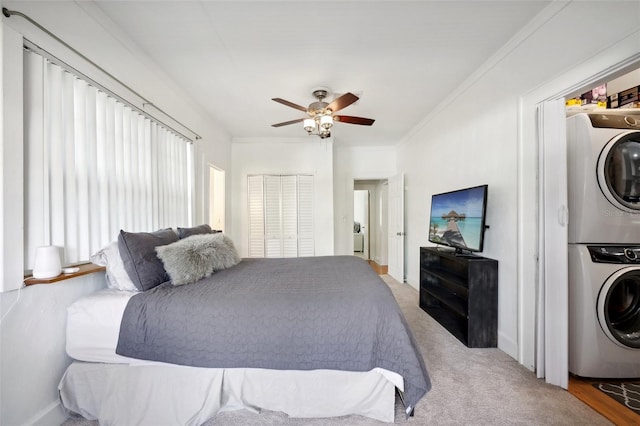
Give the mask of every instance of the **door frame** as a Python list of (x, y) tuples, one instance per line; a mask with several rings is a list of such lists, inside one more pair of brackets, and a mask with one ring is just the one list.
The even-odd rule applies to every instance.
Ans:
[[(370, 240), (372, 239), (371, 235), (372, 221), (380, 220), (380, 229), (376, 231), (376, 241), (380, 243), (376, 245), (375, 250), (372, 250), (370, 243), (369, 252), (369, 259), (377, 264), (381, 266), (387, 266), (389, 262), (388, 249), (388, 230), (389, 226), (388, 219), (388, 176), (376, 177), (353, 177), (351, 182), (350, 203), (351, 208), (350, 215), (352, 222), (354, 213), (353, 195), (357, 185), (365, 182), (370, 184), (376, 183), (375, 198), (371, 189), (369, 188), (369, 232)], [(384, 203), (384, 210), (376, 210), (375, 216), (371, 209), (377, 209), (382, 206), (378, 203)], [(352, 241), (353, 237), (351, 233), (349, 237)], [(350, 254), (354, 254), (351, 247)], [(351, 241), (349, 246), (353, 247)]]
[[(207, 213), (208, 211), (206, 222), (214, 229), (225, 232), (226, 228), (226, 171), (219, 167), (209, 163), (208, 166), (208, 174), (209, 178), (207, 188), (208, 186), (208, 198)], [(217, 202), (222, 204), (221, 208), (216, 207)], [(216, 217), (221, 223), (219, 224), (215, 224)]]
[(536, 337), (537, 305), (535, 301), (540, 282), (539, 270), (544, 269), (544, 260), (539, 258), (539, 241), (544, 240), (547, 235), (538, 226), (539, 219), (551, 221), (558, 219), (550, 217), (539, 218), (539, 184), (538, 177), (542, 171), (536, 125), (536, 107), (544, 101), (562, 98), (584, 91), (637, 68), (640, 63), (640, 54), (631, 39), (625, 39), (606, 51), (594, 56), (588, 61), (531, 92), (522, 95), (519, 100), (518, 171), (518, 314), (518, 362), (533, 371), (536, 371)]

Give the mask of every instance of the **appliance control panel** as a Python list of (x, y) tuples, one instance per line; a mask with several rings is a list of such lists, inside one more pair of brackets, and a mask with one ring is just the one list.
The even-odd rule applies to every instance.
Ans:
[(637, 115), (637, 112), (628, 110), (619, 110), (615, 112), (608, 111), (601, 113), (589, 113), (589, 117), (593, 127), (597, 128), (634, 129), (636, 130), (640, 129), (640, 115)]
[(640, 264), (640, 246), (619, 246), (608, 245), (604, 246), (588, 246), (588, 248), (592, 261), (598, 263), (609, 263), (632, 264)]

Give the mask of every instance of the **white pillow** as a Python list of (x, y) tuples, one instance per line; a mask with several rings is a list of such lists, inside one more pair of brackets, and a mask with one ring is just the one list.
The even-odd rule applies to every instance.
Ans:
[(91, 262), (100, 266), (106, 266), (106, 277), (108, 287), (113, 289), (129, 291), (140, 291), (138, 289), (129, 277), (124, 267), (124, 264), (120, 255), (117, 242), (112, 242), (96, 253), (90, 258)]

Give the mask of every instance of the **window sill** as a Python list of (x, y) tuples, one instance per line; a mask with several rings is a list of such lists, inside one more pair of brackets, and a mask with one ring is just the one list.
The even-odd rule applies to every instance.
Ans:
[(25, 274), (24, 281), (25, 286), (36, 284), (50, 284), (61, 281), (93, 273), (105, 271), (107, 268), (91, 263), (86, 263), (84, 264), (74, 265), (79, 268), (79, 271), (72, 273), (67, 274), (63, 273), (55, 277), (46, 279), (37, 279), (32, 277), (31, 273)]

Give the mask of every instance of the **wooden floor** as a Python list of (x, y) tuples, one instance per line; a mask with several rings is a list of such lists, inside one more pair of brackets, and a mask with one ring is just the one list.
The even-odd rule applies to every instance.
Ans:
[(616, 425), (640, 425), (640, 416), (630, 409), (619, 403), (591, 385), (603, 380), (586, 379), (570, 376), (568, 391), (573, 395), (598, 412)]
[(377, 274), (382, 275), (387, 274), (388, 272), (388, 265), (379, 265), (375, 262), (371, 260), (368, 260), (368, 262)]

